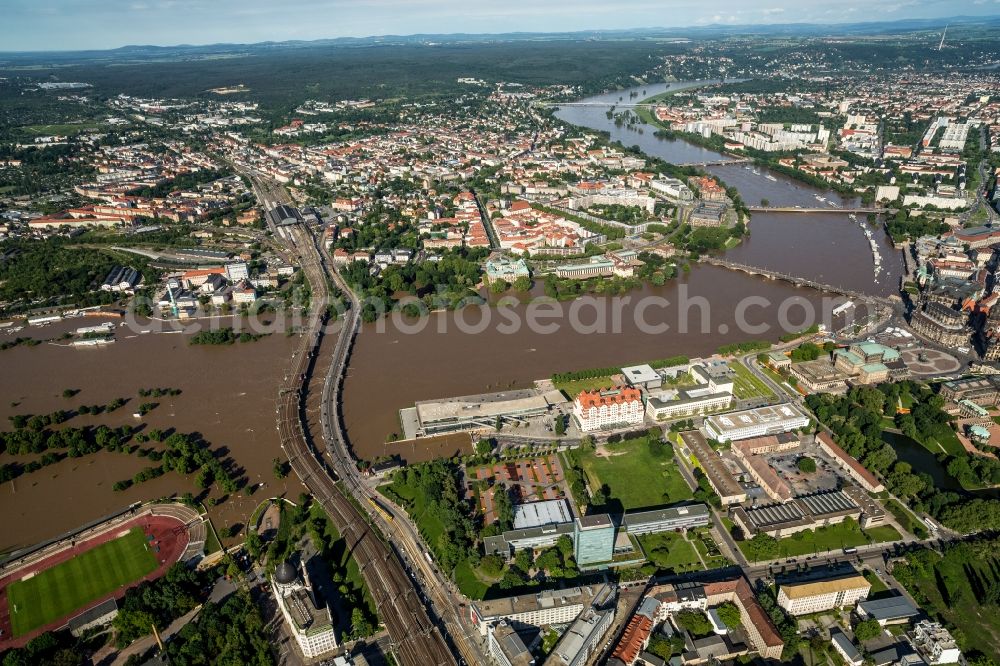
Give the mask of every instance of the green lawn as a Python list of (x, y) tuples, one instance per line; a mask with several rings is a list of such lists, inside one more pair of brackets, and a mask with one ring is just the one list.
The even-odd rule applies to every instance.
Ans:
[[(337, 599), (333, 602), (335, 610), (348, 614), (353, 607), (364, 607), (369, 618), (377, 618), (377, 609), (360, 569), (347, 542), (343, 539), (333, 522), (318, 503), (313, 503), (309, 509), (311, 522), (323, 524), (322, 539), (325, 546), (324, 558), (341, 589)], [(291, 522), (283, 519), (282, 524)]]
[(36, 135), (72, 135), (99, 130), (103, 125), (98, 122), (84, 122), (82, 123), (48, 124), (24, 126), (17, 129), (27, 134)]
[(869, 596), (872, 597), (888, 590), (888, 586), (872, 571), (866, 570), (862, 573), (865, 578), (871, 585)]
[(11, 612), (12, 628), (14, 636), (20, 636), (78, 610), (84, 610), (89, 603), (128, 584), (133, 583), (156, 569), (158, 562), (141, 529), (135, 527), (127, 534), (108, 542), (22, 581), (13, 582), (6, 590)]
[(484, 597), (490, 586), (481, 580), (467, 559), (460, 562), (456, 567), (454, 573), (454, 577), (456, 584), (463, 594), (473, 600), (479, 600)]
[(769, 398), (774, 396), (773, 392), (758, 378), (754, 375), (741, 363), (737, 361), (731, 361), (729, 365), (733, 370), (735, 374), (734, 387), (734, 392), (737, 398), (746, 399), (758, 397)]
[(941, 425), (936, 430), (933, 436), (930, 438), (932, 443), (938, 444), (950, 455), (965, 455), (965, 449), (959, 441), (955, 432), (948, 425)]
[(902, 537), (896, 528), (890, 525), (882, 525), (884, 526), (870, 527), (864, 531), (869, 538), (871, 543), (880, 543), (896, 541), (900, 540)]
[(1000, 616), (995, 605), (984, 603), (982, 596), (984, 586), (988, 589), (997, 583), (1000, 566), (994, 541), (986, 541), (948, 548), (949, 557), (943, 558), (936, 554), (924, 552), (908, 558), (911, 562), (918, 558), (921, 563), (918, 567), (907, 567), (900, 572), (905, 579), (901, 581), (924, 611), (934, 618), (959, 629), (953, 632), (961, 649), (966, 652), (981, 651), (996, 663), (1000, 658)]
[(693, 531), (689, 531), (689, 537), (693, 542), (695, 547), (704, 561), (706, 566), (710, 569), (725, 567), (733, 564), (730, 560), (722, 554), (707, 528), (700, 528)]
[(604, 484), (608, 485), (610, 499), (620, 501), (625, 510), (637, 509), (675, 503), (692, 499), (692, 492), (681, 475), (672, 457), (655, 458), (649, 451), (646, 437), (606, 446), (610, 456), (600, 457), (593, 451), (579, 451), (579, 460), (592, 491)]
[(418, 529), (427, 543), (437, 545), (441, 536), (445, 531), (445, 527), (439, 519), (428, 511), (426, 498), (418, 489), (401, 483), (394, 483), (378, 487), (378, 491), (387, 496), (390, 500), (398, 501), (384, 491), (389, 490), (407, 503), (413, 502), (408, 512), (417, 525)]
[(903, 529), (911, 533), (921, 539), (927, 538), (928, 532), (922, 523), (914, 515), (895, 499), (890, 499), (883, 502), (884, 507), (892, 514)]
[(762, 372), (770, 378), (771, 380), (780, 385), (788, 381), (786, 377), (775, 371), (769, 366), (765, 364), (758, 364)]
[(571, 399), (575, 398), (580, 392), (586, 390), (590, 391), (613, 386), (615, 385), (610, 375), (600, 377), (568, 381), (554, 383), (555, 388), (564, 392)]
[[(778, 540), (778, 553), (777, 558), (798, 556), (833, 551), (875, 543), (899, 540), (901, 538), (897, 530), (891, 526), (881, 526), (862, 531), (857, 522), (849, 521), (844, 523), (821, 527), (815, 530), (807, 530)], [(745, 555), (749, 553), (749, 541), (737, 542)]]
[(704, 569), (693, 544), (675, 532), (664, 532), (638, 536), (639, 541), (648, 560), (662, 570), (667, 570), (677, 573), (693, 571), (700, 571)]

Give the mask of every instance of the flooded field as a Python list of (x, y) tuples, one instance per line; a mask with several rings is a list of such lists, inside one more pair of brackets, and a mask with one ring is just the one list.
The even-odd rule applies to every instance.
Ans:
[[(105, 404), (119, 397), (130, 401), (112, 414), (76, 416), (66, 426), (145, 424), (150, 428), (201, 433), (214, 449), (226, 452), (254, 483), (266, 484), (251, 497), (235, 496), (209, 510), (217, 528), (244, 522), (261, 498), (285, 493), (296, 497), (301, 487), (296, 479), (275, 480), (271, 460), (281, 455), (275, 425), (274, 396), (297, 339), (277, 333), (254, 342), (223, 346), (191, 346), (184, 334), (148, 334), (125, 339), (125, 329), (119, 329), (119, 342), (106, 347), (80, 349), (46, 343), (33, 347), (19, 347), (0, 352), (0, 428), (10, 429), (8, 417), (15, 414), (39, 414), (86, 405)], [(0, 552), (20, 548), (48, 539), (136, 502), (187, 492), (198, 493), (193, 477), (183, 478), (173, 472), (118, 493), (111, 486), (153, 463), (147, 458), (105, 451), (79, 458), (69, 458), (0, 486), (0, 510), (10, 525), (0, 535)], [(17, 334), (49, 339), (81, 326), (91, 326), (101, 321), (88, 317), (21, 331)], [(177, 397), (140, 398), (137, 391), (154, 387), (182, 389)], [(140, 420), (132, 416), (141, 402), (159, 402), (159, 406)], [(76, 396), (66, 399), (61, 394), (67, 388), (81, 390)], [(3, 454), (0, 463), (10, 462), (16, 458)], [(0, 342), (15, 336), (0, 335)], [(212, 496), (221, 496), (213, 487)]]

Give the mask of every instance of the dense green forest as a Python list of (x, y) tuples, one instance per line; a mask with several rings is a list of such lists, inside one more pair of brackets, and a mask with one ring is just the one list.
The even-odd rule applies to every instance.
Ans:
[(921, 548), (908, 553), (905, 562), (894, 566), (892, 573), (914, 598), (923, 610), (949, 627), (970, 666), (995, 666), (1000, 660), (1000, 582), (997, 554), (1000, 550), (1000, 540), (994, 537), (986, 539), (952, 542), (937, 550)]
[[(640, 74), (650, 67), (650, 57), (683, 51), (683, 46), (641, 40), (619, 41), (523, 41), (468, 44), (357, 46), (307, 45), (296, 48), (234, 48), (230, 57), (196, 59), (185, 56), (151, 63), (114, 59), (66, 63), (32, 70), (30, 76), (42, 80), (56, 74), (60, 80), (91, 82), (97, 95), (112, 96), (122, 93), (144, 97), (207, 97), (207, 89), (243, 83), (250, 91), (228, 99), (252, 98), (269, 107), (290, 107), (307, 98), (326, 99), (386, 98), (438, 94), (448, 97), (470, 89), (455, 80), (461, 76), (541, 85), (568, 84), (595, 91), (628, 82), (630, 74)], [(24, 70), (4, 70), (0, 64), (0, 75), (25, 76)]]
[[(993, 485), (1000, 482), (1000, 463), (994, 458), (970, 455), (952, 445), (954, 435), (950, 415), (942, 410), (944, 399), (925, 385), (910, 381), (853, 388), (847, 395), (815, 394), (806, 397), (807, 404), (821, 422), (832, 430), (838, 444), (884, 480), (886, 487), (915, 511), (929, 513), (949, 527), (961, 533), (1000, 529), (1000, 500), (974, 497), (965, 491), (941, 488), (928, 474), (916, 471), (910, 463), (897, 459), (897, 451), (882, 436), (886, 427), (896, 430), (932, 451), (947, 447), (948, 452), (937, 456), (942, 469), (964, 489)], [(899, 404), (910, 405), (909, 413), (896, 411)]]
[(267, 666), (276, 663), (266, 627), (260, 612), (247, 591), (241, 589), (220, 604), (206, 603), (195, 622), (188, 624), (168, 643), (166, 651), (172, 664), (176, 666), (207, 666), (237, 664), (248, 666)]
[(0, 244), (0, 256), (7, 256), (0, 260), (0, 301), (4, 310), (13, 311), (24, 308), (28, 301), (37, 306), (51, 299), (63, 297), (65, 301), (81, 306), (112, 303), (119, 296), (97, 290), (114, 265), (130, 265), (142, 271), (148, 284), (157, 274), (146, 267), (145, 260), (139, 256), (107, 250), (99, 250), (74, 246), (68, 239), (56, 237), (43, 241), (20, 239), (13, 239)]
[[(444, 252), (440, 260), (389, 266), (376, 277), (371, 274), (368, 264), (364, 262), (354, 262), (343, 268), (343, 273), (348, 282), (363, 295), (361, 314), (363, 321), (371, 322), (390, 311), (405, 293), (420, 298), (424, 308), (431, 310), (443, 307), (456, 308), (472, 299), (480, 298), (474, 288), (480, 281), (482, 272), (479, 263), (488, 253), (487, 249), (461, 249)], [(403, 312), (410, 316), (419, 316), (422, 307), (413, 301), (403, 305)]]

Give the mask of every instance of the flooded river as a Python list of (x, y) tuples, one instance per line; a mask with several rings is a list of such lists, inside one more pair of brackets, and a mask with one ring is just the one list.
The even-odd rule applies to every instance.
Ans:
[[(581, 302), (558, 304), (563, 314), (545, 322), (559, 324), (552, 332), (536, 331), (525, 325), (531, 306), (521, 305), (502, 317), (496, 309), (486, 310), (489, 325), (472, 328), (481, 319), (470, 310), (432, 315), (421, 331), (407, 332), (392, 323), (365, 325), (356, 343), (345, 385), (344, 414), (348, 435), (357, 456), (367, 458), (398, 453), (412, 461), (426, 457), (418, 450), (386, 442), (386, 434), (399, 431), (398, 410), (416, 401), (530, 386), (532, 381), (561, 371), (635, 363), (678, 355), (710, 355), (722, 344), (750, 339), (775, 339), (785, 332), (800, 330), (809, 323), (802, 317), (811, 312), (818, 318), (844, 300), (783, 282), (754, 279), (726, 269), (699, 264), (687, 273), (659, 288), (648, 286), (619, 297), (587, 297)], [(748, 308), (743, 319), (751, 327), (740, 330), (739, 304), (754, 296), (762, 305)], [(507, 332), (509, 317), (523, 322), (516, 332)], [(614, 332), (613, 311), (620, 311), (621, 326)], [(604, 328), (594, 325), (595, 320), (608, 323)], [(462, 321), (470, 322), (464, 331), (460, 326)], [(572, 307), (580, 308), (575, 318)], [(706, 304), (704, 311), (696, 303)]]
[[(446, 324), (444, 333), (432, 325), (417, 333), (406, 333), (390, 324), (384, 334), (367, 325), (357, 343), (345, 385), (344, 412), (348, 433), (356, 455), (365, 459), (397, 452), (412, 461), (430, 457), (432, 452), (385, 442), (387, 434), (399, 431), (398, 410), (421, 400), (526, 386), (555, 372), (632, 363), (680, 354), (695, 356), (711, 353), (722, 344), (760, 337), (775, 339), (785, 330), (798, 330), (797, 326), (780, 327), (778, 304), (792, 297), (804, 298), (818, 308), (821, 293), (709, 266), (696, 266), (687, 274), (659, 289), (648, 287), (630, 294), (632, 305), (625, 305), (626, 321), (619, 334), (579, 332), (566, 324), (557, 333), (539, 334), (523, 328), (516, 333), (502, 333), (497, 322), (478, 333), (463, 333), (454, 324), (456, 313), (434, 315)], [(873, 232), (884, 269), (876, 284), (872, 251), (861, 226), (842, 213), (756, 213), (750, 224), (750, 237), (740, 246), (726, 253), (727, 259), (881, 296), (894, 293), (902, 270), (901, 258), (879, 229)], [(629, 101), (629, 89), (586, 99), (605, 106), (568, 106), (557, 110), (557, 116), (570, 123), (610, 133), (611, 138), (673, 163), (709, 162), (727, 159), (719, 153), (679, 140), (658, 139), (649, 125), (639, 129), (619, 128), (605, 115), (609, 105)], [(772, 206), (828, 207), (817, 196), (844, 207), (857, 201), (806, 185), (767, 170), (738, 164), (706, 168), (737, 189), (751, 206), (766, 198)], [(650, 295), (676, 302), (682, 287), (692, 296), (704, 297), (712, 306), (712, 322), (708, 331), (677, 332), (678, 310), (657, 311), (672, 330), (654, 335), (635, 325), (634, 305)], [(766, 335), (748, 334), (734, 325), (736, 306), (744, 297), (761, 296), (776, 306), (758, 311), (758, 319), (771, 327)], [(636, 101), (669, 89), (670, 83), (635, 87)]]
[[(210, 509), (217, 528), (243, 521), (262, 496), (284, 493), (286, 481), (275, 481), (271, 459), (281, 455), (275, 424), (275, 395), (297, 340), (278, 333), (257, 341), (229, 346), (191, 346), (184, 334), (148, 334), (126, 339), (125, 329), (118, 329), (119, 342), (108, 347), (80, 349), (52, 344), (15, 348), (0, 352), (0, 417), (6, 430), (10, 414), (42, 414), (86, 405), (105, 404), (119, 397), (130, 401), (112, 414), (76, 416), (66, 426), (146, 424), (151, 428), (201, 433), (215, 449), (227, 452), (253, 483), (265, 482), (266, 486), (250, 498), (238, 496)], [(0, 486), (0, 511), (9, 525), (0, 534), (0, 552), (23, 547), (57, 535), (136, 502), (184, 492), (199, 493), (192, 480), (171, 473), (121, 492), (113, 492), (112, 485), (155, 463), (132, 454), (103, 452), (78, 458), (69, 458)], [(66, 331), (100, 322), (88, 317), (19, 332), (48, 340)], [(139, 398), (139, 388), (181, 388), (177, 397)], [(140, 420), (131, 416), (142, 402), (156, 402), (160, 405)], [(75, 397), (63, 398), (61, 392), (68, 388), (81, 390)], [(300, 491), (297, 480), (288, 483), (294, 497)], [(12, 462), (14, 457), (4, 454), (0, 463)]]
[[(820, 319), (824, 309), (823, 294), (702, 264), (661, 288), (647, 287), (617, 298), (595, 298), (577, 304), (577, 326), (566, 302), (554, 333), (525, 325), (533, 306), (485, 310), (490, 320), (482, 324), (479, 309), (431, 315), (421, 326), (405, 321), (366, 325), (358, 339), (346, 380), (343, 414), (355, 454), (365, 459), (396, 452), (413, 461), (456, 452), (454, 442), (426, 448), (385, 443), (388, 434), (399, 431), (398, 410), (421, 400), (521, 387), (559, 371), (633, 363), (680, 354), (695, 356), (710, 353), (722, 344), (756, 338), (776, 339), (782, 332), (803, 328), (803, 302)], [(152, 428), (198, 431), (217, 448), (224, 448), (252, 481), (267, 484), (251, 498), (236, 497), (210, 510), (217, 526), (243, 522), (262, 497), (301, 490), (297, 481), (273, 479), (271, 460), (281, 454), (275, 427), (274, 399), (296, 341), (279, 333), (253, 343), (221, 347), (189, 346), (184, 335), (154, 334), (123, 339), (108, 348), (76, 349), (48, 344), (0, 351), (0, 419), (19, 413), (42, 413), (129, 397), (130, 403), (114, 414), (73, 418), (68, 425), (136, 423), (131, 414), (141, 401), (136, 392), (143, 387), (180, 387), (181, 396), (155, 399), (162, 404), (142, 420)], [(150, 464), (147, 459), (115, 453), (102, 453), (59, 463), (0, 486), (0, 509), (10, 525), (0, 537), (0, 550), (9, 550), (47, 539), (137, 501), (196, 490), (192, 481), (170, 474), (116, 494), (110, 487)], [(874, 282), (872, 253), (860, 225), (841, 213), (806, 214), (757, 213), (750, 224), (750, 238), (725, 255), (729, 259), (878, 295), (893, 293), (901, 270), (900, 259), (880, 231), (874, 234), (886, 271)], [(732, 165), (707, 168), (738, 190), (750, 206), (767, 198), (772, 205), (823, 207), (817, 195), (844, 206), (854, 202), (759, 169)], [(639, 131), (616, 127), (605, 115), (606, 107), (564, 107), (557, 114), (569, 122), (610, 132), (613, 138), (674, 163), (714, 161), (725, 157), (679, 140), (671, 141), (655, 138), (651, 126)], [(766, 332), (740, 330), (736, 308), (750, 296), (765, 299), (745, 312), (748, 324), (767, 324)], [(97, 322), (76, 320), (34, 331), (42, 337), (53, 337), (65, 330)], [(698, 299), (710, 304), (708, 324), (702, 328)], [(609, 104), (629, 95), (626, 90), (597, 98)], [(637, 87), (640, 96), (654, 95), (667, 86)], [(82, 389), (73, 399), (61, 397), (64, 388)]]

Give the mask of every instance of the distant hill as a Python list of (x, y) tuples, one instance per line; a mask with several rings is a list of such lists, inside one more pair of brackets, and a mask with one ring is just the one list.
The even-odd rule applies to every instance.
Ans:
[(957, 16), (953, 17), (836, 24), (796, 23), (757, 25), (713, 25), (664, 28), (641, 28), (626, 30), (597, 30), (549, 33), (520, 32), (492, 34), (426, 34), (349, 37), (303, 41), (297, 40), (244, 44), (226, 43), (203, 45), (176, 45), (172, 46), (132, 45), (106, 50), (11, 52), (0, 51), (0, 59), (9, 64), (40, 61), (57, 62), (99, 60), (147, 61), (189, 59), (324, 47), (366, 47), (396, 45), (446, 45), (495, 43), (525, 41), (597, 41), (631, 39), (667, 40), (702, 39), (736, 36), (814, 37), (831, 36), (873, 36), (939, 30), (949, 25), (955, 30), (969, 27), (987, 32), (1000, 26), (1000, 15), (985, 17)]

